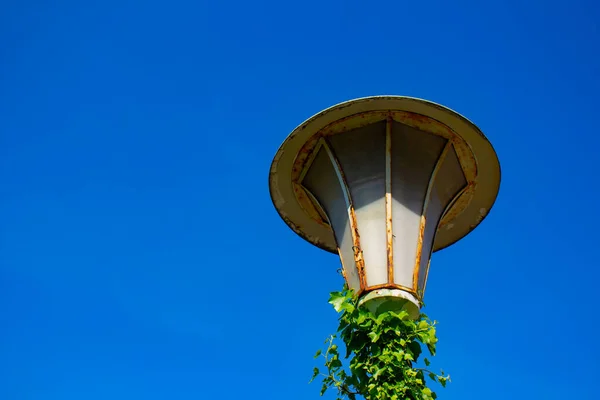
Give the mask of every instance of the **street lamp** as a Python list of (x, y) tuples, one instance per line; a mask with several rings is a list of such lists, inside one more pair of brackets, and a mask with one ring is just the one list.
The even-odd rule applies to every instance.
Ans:
[(418, 316), (428, 276), (431, 253), (453, 244), (474, 229), (488, 213), (497, 196), (500, 182), (500, 167), (494, 148), (476, 126), (452, 110), (428, 101), (400, 96), (375, 96), (341, 103), (316, 114), (296, 128), (281, 145), (271, 165), (269, 183), (272, 200), (280, 216), (297, 234), (316, 246), (339, 255), (343, 274), (348, 286), (360, 296), (360, 303), (375, 312), (405, 309), (413, 318)]

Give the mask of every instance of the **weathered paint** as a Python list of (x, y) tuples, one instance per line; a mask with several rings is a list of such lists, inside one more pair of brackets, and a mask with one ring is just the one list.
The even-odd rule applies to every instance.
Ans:
[(415, 264), (413, 268), (413, 275), (412, 283), (414, 291), (418, 291), (418, 279), (422, 254), (425, 227), (426, 221), (426, 217), (423, 215), (421, 215), (420, 220), (418, 237), (417, 242), (417, 249), (416, 253)]
[[(387, 111), (373, 111), (354, 114), (333, 122), (314, 134), (302, 147), (295, 160), (292, 172), (292, 181), (300, 182), (324, 138), (328, 136), (338, 134), (376, 123), (384, 120), (389, 121), (395, 121), (429, 133), (444, 137), (453, 144), (464, 174), (469, 184), (474, 184), (477, 177), (477, 163), (467, 143), (455, 132), (447, 126), (427, 116), (404, 111)], [(444, 225), (450, 221), (450, 216), (456, 217), (469, 205), (474, 191), (466, 191), (453, 203), (452, 207), (443, 219), (441, 225)], [(316, 222), (321, 223), (322, 219), (317, 217)]]
[[(437, 173), (451, 147), (462, 149), (457, 154), (466, 178), (470, 177), (475, 179), (476, 163), (464, 141), (448, 127), (429, 117), (413, 113), (397, 111), (377, 111), (352, 115), (334, 122), (318, 132), (303, 146), (295, 161), (292, 173), (297, 198), (311, 218), (322, 224), (328, 224), (323, 217), (324, 211), (313, 196), (303, 187), (294, 182), (302, 182), (318, 152), (323, 149), (327, 152), (343, 189), (345, 196), (352, 236), (355, 263), (359, 276), (361, 293), (383, 288), (397, 288), (406, 291), (421, 299), (420, 290), (418, 286), (426, 221), (425, 215)], [(365, 266), (356, 217), (350, 191), (340, 164), (326, 138), (330, 136), (376, 123), (386, 120), (385, 170), (386, 241), (387, 261), (387, 283), (373, 287), (367, 287)], [(434, 168), (429, 180), (420, 222), (415, 263), (413, 269), (412, 288), (394, 284), (394, 277), (392, 211), (392, 192), (391, 187), (392, 175), (392, 126), (394, 121), (446, 138), (447, 142)], [(453, 199), (442, 215), (441, 226), (448, 212), (458, 215), (462, 208), (455, 205), (466, 191), (462, 189)], [(461, 205), (466, 206), (469, 200), (465, 199)], [(342, 257), (338, 247), (338, 254)]]
[(415, 319), (419, 317), (419, 309), (421, 305), (420, 301), (412, 294), (405, 291), (392, 288), (381, 288), (369, 292), (362, 297), (359, 301), (359, 306), (364, 306), (372, 312), (378, 315), (383, 312), (390, 311), (400, 312), (404, 310), (408, 312), (410, 318)]
[(450, 229), (453, 227), (451, 225), (453, 220), (465, 209), (474, 195), (477, 183), (475, 182), (468, 182), (466, 186), (459, 191), (452, 200), (442, 215), (442, 219), (439, 224), (438, 229)]
[(327, 222), (326, 215), (316, 200), (303, 186), (293, 182), (294, 192), (298, 200), (302, 206), (310, 216), (310, 217), (316, 221), (320, 224), (325, 226), (329, 226), (329, 223)]
[[(332, 252), (338, 252), (331, 228), (324, 220), (322, 209), (309, 193), (298, 189), (293, 185), (301, 182), (300, 176), (320, 139), (383, 120), (391, 120), (446, 138), (453, 144), (467, 184), (453, 199), (444, 211), (435, 236), (432, 252), (446, 247), (468, 234), (489, 212), (497, 196), (500, 180), (500, 168), (493, 147), (477, 127), (465, 118), (442, 106), (422, 100), (396, 96), (378, 96), (354, 100), (340, 104), (323, 111), (301, 124), (285, 141), (277, 153), (271, 166), (269, 184), (272, 199), (282, 219), (298, 234), (315, 245)], [(352, 229), (355, 259), (361, 279), (361, 292), (377, 290), (366, 286), (360, 239), (353, 207), (349, 207), (349, 222), (354, 225)], [(399, 288), (414, 295), (417, 288)], [(427, 267), (426, 278), (429, 271)]]
[(438, 159), (430, 176), (427, 188), (421, 215), (419, 229), (419, 233), (417, 245), (417, 250), (415, 264), (413, 272), (413, 287), (415, 291), (419, 292), (418, 283), (418, 278), (420, 273), (420, 269), (422, 256), (422, 251), (426, 222), (426, 214), (431, 198), (436, 178), (450, 149), (452, 145), (449, 140), (444, 147)]
[(417, 297), (417, 293), (413, 288), (393, 283), (385, 283), (383, 284), (374, 285), (366, 287), (364, 291), (365, 293), (381, 289), (397, 289), (402, 290), (411, 294)]
[(387, 261), (388, 283), (394, 283), (394, 270), (393, 251), (392, 206), (392, 157), (391, 153), (392, 145), (392, 124), (393, 120), (391, 115), (388, 115), (386, 126), (386, 136), (385, 159), (385, 195), (386, 217)]
[(322, 139), (322, 147), (326, 150), (335, 171), (338, 177), (341, 186), (343, 190), (348, 211), (349, 221), (352, 238), (354, 254), (354, 259), (360, 279), (360, 287), (362, 291), (366, 285), (366, 280), (363, 254), (360, 243), (360, 236), (356, 220), (356, 217), (351, 195), (344, 172), (331, 146), (327, 143), (326, 139)]

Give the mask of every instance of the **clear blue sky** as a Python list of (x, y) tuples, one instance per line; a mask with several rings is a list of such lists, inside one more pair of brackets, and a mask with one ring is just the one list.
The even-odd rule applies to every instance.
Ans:
[(72, 1), (13, 1), (3, 3), (0, 14), (0, 394), (2, 400), (189, 399), (318, 399), (319, 386), (308, 384), (314, 362), (311, 356), (337, 324), (335, 313), (327, 303), (328, 293), (341, 287), (337, 258), (302, 241), (280, 220), (269, 199), (267, 176), (272, 157), (287, 134), (307, 117), (335, 103), (368, 95), (395, 94), (424, 98), (453, 108), (479, 125), (493, 143), (501, 160), (503, 179), (498, 202), (485, 222), (463, 241), (434, 255), (426, 299), (428, 314), (439, 321), (439, 354), (434, 363), (451, 374), (454, 383), (439, 392), (442, 399), (596, 399), (600, 366), (597, 240), (599, 181), (600, 7), (592, 1), (421, 2), (417, 1), (242, 2)]

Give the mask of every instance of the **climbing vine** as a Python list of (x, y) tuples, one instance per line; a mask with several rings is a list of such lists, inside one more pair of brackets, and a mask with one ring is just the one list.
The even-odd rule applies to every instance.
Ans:
[[(426, 315), (422, 314), (415, 320), (411, 320), (406, 311), (397, 312), (389, 311), (375, 315), (365, 307), (358, 307), (358, 300), (352, 291), (345, 288), (340, 292), (332, 292), (329, 301), (340, 315), (339, 319), (340, 323), (336, 334), (329, 337), (325, 342), (325, 348), (316, 353), (315, 358), (323, 357), (325, 361), (325, 369), (314, 368), (312, 381), (320, 377), (322, 381), (321, 395), (331, 388), (336, 391), (338, 400), (357, 400), (361, 398), (368, 400), (427, 400), (436, 399), (436, 395), (427, 385), (426, 380), (439, 383), (444, 387), (451, 378), (442, 371), (438, 374), (429, 370), (430, 360), (423, 357), (423, 368), (417, 365), (422, 352), (422, 345), (427, 348), (431, 356), (435, 355), (437, 339), (435, 325)], [(345, 356), (341, 357), (338, 345), (340, 338), (345, 348)]]

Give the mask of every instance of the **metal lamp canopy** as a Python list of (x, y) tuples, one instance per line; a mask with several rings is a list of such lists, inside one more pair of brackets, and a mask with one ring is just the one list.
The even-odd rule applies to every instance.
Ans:
[(311, 243), (340, 256), (345, 280), (361, 296), (361, 301), (377, 312), (389, 309), (404, 309), (414, 316), (418, 315), (426, 284), (431, 253), (451, 245), (469, 233), (485, 218), (497, 198), (500, 181), (500, 166), (492, 145), (475, 125), (454, 111), (429, 101), (401, 96), (377, 96), (348, 101), (322, 111), (298, 126), (284, 141), (272, 162), (269, 180), (271, 197), (279, 214), (292, 230)]

